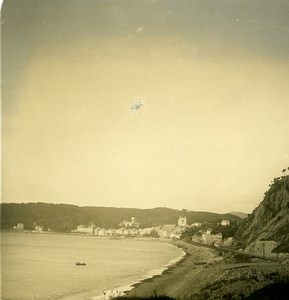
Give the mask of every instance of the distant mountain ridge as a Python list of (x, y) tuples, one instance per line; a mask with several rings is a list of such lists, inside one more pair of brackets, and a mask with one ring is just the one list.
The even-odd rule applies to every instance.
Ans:
[(23, 223), (25, 229), (32, 230), (37, 226), (41, 226), (45, 229), (49, 228), (53, 231), (60, 232), (69, 232), (81, 224), (86, 225), (94, 224), (96, 226), (106, 228), (117, 228), (119, 223), (124, 220), (129, 220), (135, 216), (141, 227), (154, 227), (166, 224), (177, 224), (178, 219), (181, 215), (186, 216), (188, 225), (197, 222), (215, 222), (224, 219), (239, 221), (239, 217), (229, 214), (222, 214), (207, 212), (197, 212), (185, 210), (179, 210), (161, 207), (157, 208), (149, 209), (121, 208), (109, 207), (90, 207), (92, 206), (80, 207), (75, 205), (61, 204), (35, 203), (1, 203), (1, 229), (9, 229), (18, 223)]
[(229, 214), (231, 214), (237, 216), (242, 219), (244, 219), (248, 217), (248, 214), (247, 213), (239, 212), (231, 211), (233, 212), (229, 212)]

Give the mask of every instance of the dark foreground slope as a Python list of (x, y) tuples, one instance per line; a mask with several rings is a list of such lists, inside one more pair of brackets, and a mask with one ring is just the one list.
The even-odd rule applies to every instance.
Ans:
[[(175, 299), (211, 300), (220, 299), (248, 299), (256, 299), (251, 296), (267, 286), (272, 286), (262, 294), (273, 293), (274, 285), (277, 283), (287, 286), (289, 282), (289, 265), (277, 262), (272, 262), (261, 259), (257, 259), (244, 254), (229, 250), (225, 252), (219, 249), (193, 245), (183, 242), (175, 242), (180, 246), (188, 253), (184, 260), (170, 268), (161, 275), (145, 281), (137, 286), (125, 295), (130, 299), (136, 297), (145, 297), (142, 299), (150, 299), (153, 295), (161, 296), (165, 295)], [(276, 299), (274, 298), (264, 298), (267, 299)]]
[(289, 290), (289, 282), (285, 283), (286, 282), (282, 282), (280, 283), (276, 283), (268, 285), (259, 290), (256, 291), (246, 298), (248, 300), (270, 300), (268, 299), (277, 300), (288, 300)]

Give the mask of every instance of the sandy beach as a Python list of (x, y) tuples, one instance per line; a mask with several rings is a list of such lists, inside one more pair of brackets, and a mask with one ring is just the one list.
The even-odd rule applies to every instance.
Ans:
[(175, 298), (179, 297), (184, 293), (181, 291), (187, 291), (189, 286), (191, 285), (191, 281), (197, 277), (197, 274), (201, 272), (204, 268), (206, 263), (212, 264), (220, 260), (215, 250), (207, 248), (195, 246), (182, 242), (178, 242), (174, 244), (182, 248), (187, 253), (182, 260), (171, 266), (160, 275), (143, 281), (140, 283), (135, 285), (135, 288), (127, 293), (127, 296), (137, 296), (148, 297), (152, 295), (167, 295)]
[(217, 249), (194, 245), (179, 241), (174, 244), (181, 247), (186, 251), (186, 255), (182, 260), (171, 266), (160, 275), (143, 281), (135, 286), (135, 288), (125, 294), (129, 297), (134, 297), (167, 296), (178, 299), (221, 299), (225, 297), (237, 299), (242, 299), (249, 296), (255, 291), (260, 289), (269, 284), (274, 284), (278, 282), (289, 282), (289, 265), (284, 263), (268, 261), (235, 254), (232, 252), (225, 253)]

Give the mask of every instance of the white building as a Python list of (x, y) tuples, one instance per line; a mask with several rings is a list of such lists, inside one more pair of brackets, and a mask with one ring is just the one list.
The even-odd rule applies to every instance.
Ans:
[(118, 228), (117, 230), (116, 228), (116, 234), (119, 235), (124, 235), (124, 230), (126, 229), (122, 228)]
[(139, 229), (139, 234), (143, 236), (146, 235), (150, 235), (154, 230), (154, 228), (142, 228), (144, 229)]
[(178, 226), (183, 227), (187, 225), (187, 223), (186, 216), (180, 216), (178, 222)]
[(24, 224), (22, 223), (18, 223), (17, 226), (13, 226), (13, 229), (20, 230), (24, 230)]
[(41, 226), (36, 226), (35, 229), (36, 232), (42, 232), (43, 231), (43, 227)]
[(106, 236), (107, 234), (107, 230), (103, 228), (98, 228), (95, 234), (99, 236)]
[(201, 227), (202, 225), (202, 223), (196, 222), (190, 225), (193, 227)]
[(222, 235), (221, 233), (215, 234), (213, 234), (212, 235), (211, 230), (210, 228), (205, 231), (200, 230), (200, 231), (195, 234), (192, 238), (192, 240), (193, 242), (202, 243), (210, 245), (221, 246), (223, 243), (222, 239)]
[(79, 225), (76, 230), (77, 233), (92, 234), (93, 236), (95, 228), (94, 226), (89, 226), (87, 227), (83, 225)]
[(211, 231), (211, 229), (207, 229), (207, 231), (206, 232), (202, 234), (202, 239), (203, 243), (210, 245), (215, 245), (219, 246), (222, 245), (222, 234), (220, 233), (216, 234), (212, 234)]
[(116, 229), (109, 229), (108, 228), (107, 233), (108, 236), (112, 236), (116, 235)]
[(228, 220), (222, 220), (221, 223), (222, 226), (230, 226), (230, 221)]
[(127, 228), (138, 228), (140, 224), (141, 223), (136, 222), (136, 218), (135, 217), (131, 217), (131, 221), (127, 221), (125, 220), (120, 223), (119, 226)]

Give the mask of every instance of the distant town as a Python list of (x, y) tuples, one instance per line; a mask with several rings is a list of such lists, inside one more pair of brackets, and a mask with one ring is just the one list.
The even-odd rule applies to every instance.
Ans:
[[(225, 219), (218, 223), (214, 224), (206, 222), (196, 222), (188, 225), (186, 216), (180, 216), (176, 224), (165, 224), (161, 226), (145, 228), (140, 228), (140, 224), (135, 217), (131, 217), (131, 221), (124, 220), (120, 223), (118, 228), (102, 228), (98, 227), (93, 224), (86, 226), (81, 224), (75, 229), (70, 232), (73, 234), (78, 234), (95, 236), (116, 238), (129, 237), (155, 237), (176, 240), (183, 238), (189, 231), (196, 232), (191, 236), (191, 241), (204, 244), (217, 246), (226, 245), (231, 245), (233, 241), (233, 237), (231, 236), (225, 238), (221, 232), (213, 233), (217, 230), (213, 230), (211, 225), (219, 227), (231, 227), (231, 221)], [(24, 231), (24, 223), (19, 223), (12, 228), (15, 230)], [(33, 232), (36, 232), (40, 233), (44, 231), (42, 226), (35, 226)], [(49, 227), (47, 232), (50, 232)]]
[(41, 203), (21, 203), (1, 204), (1, 230), (12, 230), (16, 232), (26, 231), (40, 233), (58, 232), (81, 235), (107, 237), (114, 239), (141, 237), (158, 238), (181, 242), (186, 242), (190, 244), (201, 244), (225, 248), (264, 258), (282, 259), (288, 258), (289, 248), (289, 201), (289, 176), (285, 174), (288, 168), (281, 171), (284, 175), (273, 179), (264, 195), (262, 202), (249, 215), (239, 212), (233, 212), (225, 214), (221, 214), (206, 212), (197, 212), (183, 209), (179, 210), (167, 208), (139, 209), (99, 207), (79, 207), (74, 205)]

